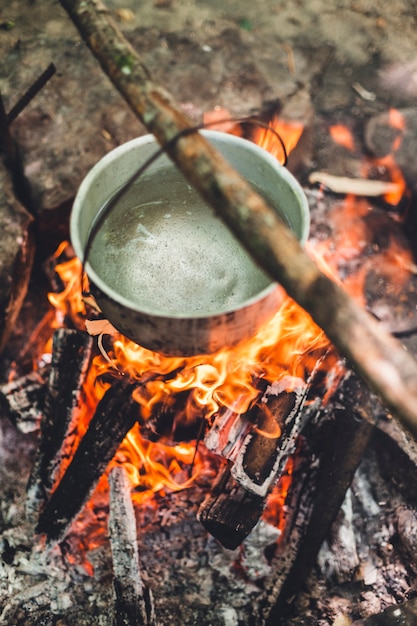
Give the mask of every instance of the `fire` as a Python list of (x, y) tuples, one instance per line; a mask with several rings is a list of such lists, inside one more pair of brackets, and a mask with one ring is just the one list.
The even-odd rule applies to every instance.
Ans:
[(330, 135), (334, 142), (342, 146), (348, 150), (353, 152), (355, 148), (355, 142), (352, 134), (349, 128), (342, 124), (337, 124), (330, 127), (329, 131)]
[[(395, 108), (391, 108), (388, 113), (388, 121), (391, 128), (396, 130), (390, 149), (389, 153), (382, 157), (364, 159), (361, 168), (361, 175), (365, 178), (372, 178), (376, 172), (379, 176), (383, 176), (393, 183), (391, 190), (384, 194), (384, 199), (387, 204), (396, 207), (407, 194), (407, 186), (402, 172), (396, 161), (395, 153), (398, 151), (402, 144), (404, 133), (406, 129), (406, 122), (402, 113)], [(335, 143), (342, 146), (351, 152), (355, 151), (356, 146), (354, 138), (349, 128), (343, 124), (336, 124), (329, 127), (329, 132), (330, 136)]]
[[(288, 297), (271, 321), (254, 337), (233, 349), (224, 349), (215, 354), (192, 357), (168, 357), (148, 350), (130, 341), (120, 334), (111, 337), (109, 348), (94, 356), (85, 387), (85, 408), (81, 433), (86, 429), (97, 404), (109, 386), (107, 373), (122, 372), (133, 380), (142, 381), (133, 394), (140, 407), (142, 425), (132, 429), (122, 444), (113, 463), (124, 463), (132, 483), (134, 501), (139, 502), (149, 499), (156, 492), (162, 493), (187, 488), (200, 472), (213, 473), (208, 451), (196, 452), (195, 439), (198, 435), (198, 427), (191, 441), (175, 444), (175, 427), (198, 426), (203, 421), (209, 426), (218, 411), (225, 407), (239, 414), (245, 413), (260, 394), (254, 380), (262, 378), (275, 382), (287, 375), (306, 379), (315, 362), (315, 358), (309, 359), (310, 353), (328, 347), (328, 340), (303, 309)], [(60, 293), (48, 295), (56, 310), (55, 325), (71, 318), (73, 324), (78, 326), (88, 313), (91, 302), (81, 299), (81, 263), (73, 258), (57, 265), (56, 270), (64, 286)], [(175, 414), (171, 433), (162, 435), (157, 442), (147, 440), (142, 431), (153, 424), (154, 414), (172, 407)], [(181, 398), (181, 409), (176, 411), (176, 398)], [(277, 430), (264, 435), (270, 437), (280, 436)]]
[[(269, 122), (269, 127), (274, 129), (284, 143), (287, 155), (296, 147), (304, 129), (303, 122), (296, 120), (283, 120), (276, 116)], [(283, 149), (281, 143), (275, 134), (270, 132), (266, 127), (256, 129), (252, 140), (269, 152), (279, 160), (283, 160)]]
[[(391, 153), (378, 159), (373, 159), (369, 162), (364, 163), (363, 168), (366, 176), (370, 170), (377, 169), (388, 177), (394, 184), (393, 190), (383, 195), (387, 204), (394, 206), (398, 205), (407, 193), (407, 185), (401, 170), (395, 160), (395, 153)], [(396, 144), (397, 140), (393, 143)], [(401, 139), (398, 136), (397, 139)]]
[(211, 111), (204, 112), (203, 119), (203, 124), (213, 130), (217, 130), (238, 136), (242, 136), (242, 131), (240, 125), (235, 121), (233, 119), (229, 111), (219, 106), (217, 106)]
[[(120, 334), (98, 340), (99, 351), (93, 359), (85, 386), (84, 431), (98, 403), (109, 386), (109, 374), (121, 372), (132, 380), (140, 381), (134, 393), (134, 397), (140, 408), (141, 424), (130, 430), (112, 463), (124, 463), (130, 475), (135, 501), (142, 502), (154, 494), (186, 488), (202, 472), (213, 473), (213, 464), (203, 446), (196, 454), (196, 440), (212, 422), (219, 411), (226, 408), (238, 414), (246, 413), (260, 393), (255, 381), (262, 379), (277, 381), (287, 376), (307, 379), (316, 361), (310, 354), (328, 347), (329, 341), (306, 312), (287, 297), (274, 317), (256, 336), (232, 349), (225, 348), (215, 354), (192, 357), (168, 357), (148, 350), (130, 341)], [(64, 288), (58, 293), (49, 293), (49, 299), (55, 310), (54, 328), (70, 321), (74, 327), (83, 328), (88, 317), (97, 313), (97, 307), (91, 298), (81, 296), (87, 289), (80, 262), (72, 256), (70, 245), (63, 243), (56, 255), (60, 260), (55, 269)], [(303, 129), (303, 124), (274, 119), (271, 124), (280, 135), (289, 151), (297, 144)], [(257, 134), (256, 141), (278, 157), (282, 159), (282, 147), (274, 134), (262, 129)], [(159, 433), (155, 421), (160, 413), (170, 414), (170, 432)], [(189, 428), (192, 434), (188, 441), (179, 441), (175, 431)], [(276, 431), (264, 434), (270, 437), (279, 437), (278, 425)], [(152, 432), (158, 440), (153, 442), (145, 435)]]

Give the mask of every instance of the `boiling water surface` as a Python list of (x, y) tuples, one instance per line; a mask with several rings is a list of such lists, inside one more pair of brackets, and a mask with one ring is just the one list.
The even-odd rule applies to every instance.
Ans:
[(137, 181), (106, 218), (93, 243), (89, 258), (91, 265), (111, 289), (128, 299), (135, 307), (168, 316), (194, 316), (217, 313), (235, 308), (267, 287), (271, 282), (267, 275), (256, 266), (250, 257), (223, 223), (187, 183), (179, 172), (169, 168)]

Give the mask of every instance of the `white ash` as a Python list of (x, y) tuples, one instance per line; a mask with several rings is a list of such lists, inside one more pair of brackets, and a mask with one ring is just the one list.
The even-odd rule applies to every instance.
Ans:
[(336, 520), (333, 524), (330, 532), (330, 536), (323, 544), (318, 556), (318, 563), (324, 573), (328, 578), (333, 577), (340, 583), (352, 580), (359, 563), (353, 519), (352, 497), (351, 490), (348, 489), (343, 503)]
[(255, 582), (263, 579), (271, 573), (271, 567), (265, 556), (265, 549), (275, 543), (278, 539), (281, 533), (277, 528), (265, 522), (261, 519), (257, 524), (247, 539), (243, 542), (240, 555), (239, 563), (249, 580)]

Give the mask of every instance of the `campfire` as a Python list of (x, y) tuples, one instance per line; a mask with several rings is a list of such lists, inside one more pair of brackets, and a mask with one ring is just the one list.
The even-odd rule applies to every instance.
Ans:
[[(12, 567), (18, 547), (13, 534), (1, 544), (12, 590), (0, 612), (3, 623), (36, 623), (48, 614), (51, 597), (44, 571), (51, 566), (64, 593), (52, 613), (60, 615), (76, 604), (77, 585), (84, 587), (116, 624), (189, 623), (212, 602), (210, 589), (200, 594), (198, 611), (176, 614), (167, 579), (187, 580), (191, 559), (180, 545), (180, 536), (188, 533), (190, 543), (202, 542), (226, 597), (215, 601), (210, 619), (223, 619), (224, 623), (286, 624), (314, 585), (315, 567), (333, 584), (324, 601), (312, 593), (319, 612), (326, 603), (327, 624), (347, 624), (399, 603), (404, 615), (412, 611), (417, 569), (413, 555), (415, 443), (369, 390), (306, 309), (282, 289), (276, 313), (254, 336), (209, 354), (178, 356), (150, 350), (120, 334), (99, 308), (81, 261), (66, 238), (39, 268), (48, 281), (47, 305), (32, 291), (28, 303), (46, 309), (36, 328), (23, 332), (24, 344), (7, 367), (7, 378), (0, 387), (0, 399), (5, 418), (34, 446), (24, 498), (25, 519), (43, 583), (26, 594), (14, 593)], [(357, 168), (353, 177), (312, 170), (302, 182), (312, 213), (311, 235), (305, 251), (322, 273), (351, 296), (414, 354), (415, 252), (407, 230), (413, 226), (413, 193), (400, 159), (408, 133), (408, 116), (392, 106), (379, 120), (390, 140), (384, 154), (363, 155), (362, 138), (346, 123), (330, 121), (325, 129), (329, 146)], [(281, 114), (281, 105), (269, 103), (256, 122), (252, 116), (242, 121), (220, 108), (204, 115), (205, 125), (251, 140), (279, 160), (297, 164), (310, 129), (304, 123)], [(366, 139), (370, 147), (375, 140), (375, 127), (368, 125)], [(103, 598), (90, 586), (106, 580)], [(229, 600), (229, 587), (238, 586), (239, 600)], [(208, 564), (200, 562), (196, 576), (202, 580)], [(30, 568), (23, 558), (16, 575)], [(191, 598), (194, 580), (186, 590), (185, 597)], [(186, 509), (191, 509), (184, 527), (182, 520)], [(173, 548), (173, 562), (163, 557)], [(189, 551), (202, 555), (201, 545)]]
[[(102, 315), (88, 289), (80, 261), (74, 255), (69, 244), (64, 241), (49, 264), (50, 280), (60, 291), (49, 293), (49, 300), (54, 309), (54, 318), (49, 311), (35, 333), (50, 327), (51, 335), (38, 355), (33, 355), (35, 369), (24, 379), (13, 380), (13, 371), (3, 392), (15, 409), (19, 423), (37, 412), (20, 400), (22, 393), (38, 390), (40, 406), (44, 405), (38, 458), (28, 488), (28, 511), (32, 520), (37, 522), (37, 530), (51, 540), (62, 540), (103, 474), (116, 466), (123, 466), (130, 477), (134, 503), (139, 504), (152, 498), (154, 493), (185, 489), (202, 474), (220, 473), (213, 492), (202, 505), (199, 514), (200, 521), (228, 548), (236, 548), (250, 532), (262, 514), (269, 494), (284, 473), (302, 426), (302, 411), (312, 389), (322, 396), (326, 393), (323, 377), (330, 369), (335, 377), (336, 357), (324, 333), (293, 300), (286, 298), (274, 317), (256, 336), (233, 348), (225, 348), (214, 354), (189, 357), (168, 357), (141, 347), (118, 333)], [(219, 515), (216, 509), (220, 496), (215, 489), (229, 479), (228, 489), (241, 490), (243, 499), (256, 502), (256, 512), (247, 517), (248, 503)], [(268, 132), (258, 135), (257, 141), (270, 140)], [(283, 131), (278, 119), (273, 122), (278, 132)], [(296, 123), (293, 133), (298, 137), (301, 131)], [(287, 122), (284, 129), (288, 137), (291, 125)], [(228, 523), (230, 514), (237, 517)], [(35, 335), (31, 342), (39, 344)]]

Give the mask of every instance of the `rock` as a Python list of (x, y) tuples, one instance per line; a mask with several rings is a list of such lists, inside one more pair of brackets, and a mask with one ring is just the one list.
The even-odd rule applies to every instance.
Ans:
[(8, 171), (1, 161), (0, 166), (0, 185), (2, 192), (0, 199), (0, 230), (1, 234), (0, 245), (0, 352), (4, 349), (15, 323), (26, 295), (33, 263), (35, 246), (32, 234), (33, 218), (16, 199), (14, 195), (11, 179)]

